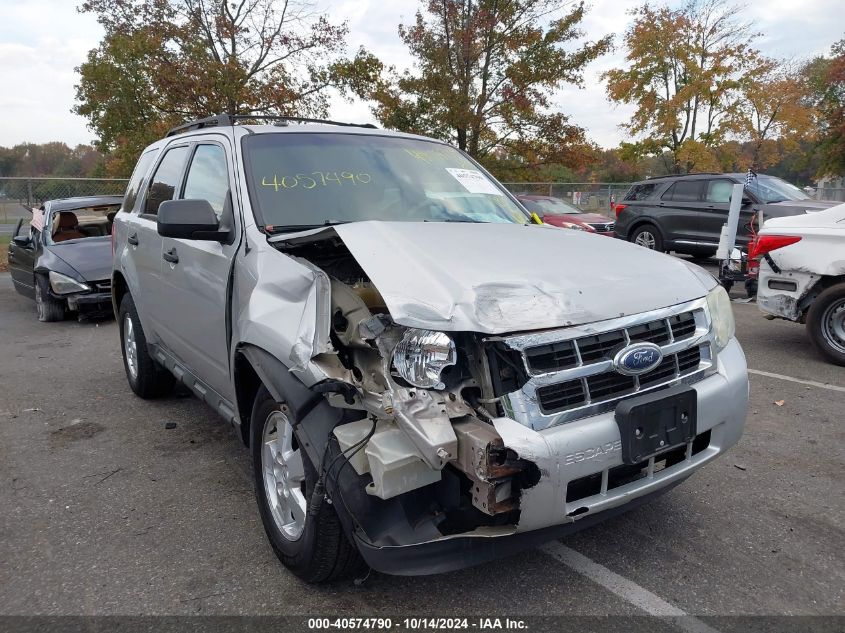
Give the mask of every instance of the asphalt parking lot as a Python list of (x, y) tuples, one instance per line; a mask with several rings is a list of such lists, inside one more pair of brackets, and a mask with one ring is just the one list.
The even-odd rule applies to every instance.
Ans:
[(726, 615), (845, 615), (845, 505), (843, 501), (845, 370), (823, 362), (810, 346), (802, 325), (765, 321), (754, 304), (735, 303), (738, 336), (748, 357), (749, 369), (780, 375), (751, 374), (751, 404), (744, 437), (734, 449), (655, 502), (550, 546), (472, 569), (435, 577), (401, 578), (372, 574), (363, 582), (314, 587), (303, 584), (280, 565), (266, 541), (255, 506), (248, 454), (234, 432), (194, 397), (177, 397), (144, 402), (131, 394), (124, 375), (115, 323), (37, 323), (33, 303), (15, 294), (7, 273), (0, 275), (0, 386), (0, 508), (0, 615), (69, 615), (248, 614), (493, 616), (642, 614), (668, 607), (701, 617), (717, 630), (749, 630), (749, 624), (706, 617)]

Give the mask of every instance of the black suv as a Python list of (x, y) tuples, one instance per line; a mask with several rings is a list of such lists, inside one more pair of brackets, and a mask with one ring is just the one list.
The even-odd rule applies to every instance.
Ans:
[[(654, 250), (671, 251), (701, 257), (708, 257), (715, 254), (722, 226), (726, 222), (733, 184), (745, 182), (746, 175), (742, 173), (700, 173), (696, 174), (664, 176), (634, 183), (623, 199), (615, 208), (617, 218), (615, 228), (616, 236)], [(813, 200), (797, 187), (776, 177), (759, 173), (746, 188), (737, 235), (737, 245), (743, 245), (749, 242), (749, 228), (753, 216), (762, 208), (764, 220), (768, 218), (802, 214), (807, 210), (818, 210), (832, 206), (837, 203)]]

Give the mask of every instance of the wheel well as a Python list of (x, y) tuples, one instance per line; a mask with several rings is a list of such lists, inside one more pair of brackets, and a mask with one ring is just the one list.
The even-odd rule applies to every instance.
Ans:
[(258, 375), (245, 355), (239, 351), (235, 354), (234, 367), (234, 375), (236, 399), (240, 423), (241, 438), (245, 445), (249, 447), (250, 439), (250, 430), (252, 406), (257, 392), (262, 383)]
[(113, 310), (116, 317), (118, 315), (123, 296), (129, 291), (124, 276), (119, 272), (114, 272), (112, 280), (112, 298)]
[(628, 233), (629, 239), (631, 238), (638, 229), (645, 225), (650, 225), (656, 228), (661, 238), (665, 239), (661, 227), (654, 221), (650, 218), (643, 218), (637, 220), (633, 223), (629, 229)]

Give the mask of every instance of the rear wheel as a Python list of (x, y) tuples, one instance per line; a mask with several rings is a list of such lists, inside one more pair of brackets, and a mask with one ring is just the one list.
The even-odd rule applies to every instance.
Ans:
[(664, 252), (663, 238), (658, 228), (652, 224), (645, 224), (638, 227), (631, 236), (630, 241), (640, 246), (653, 250)]
[(149, 353), (145, 336), (131, 295), (126, 293), (121, 302), (118, 317), (120, 327), (121, 345), (127, 379), (134, 393), (140, 397), (146, 399), (156, 398), (171, 393), (175, 380), (174, 376), (155, 361)]
[(815, 346), (833, 363), (845, 366), (845, 284), (840, 284), (827, 289), (818, 296), (809, 309), (807, 316), (807, 326), (810, 337)]
[(251, 445), (257, 502), (264, 528), (275, 554), (288, 569), (307, 582), (316, 583), (331, 581), (349, 577), (363, 569), (363, 563), (356, 549), (347, 538), (332, 504), (325, 499), (309, 512), (309, 507), (318, 477), (317, 472), (303, 449), (299, 446), (287, 408), (276, 402), (266, 388), (262, 386), (256, 395), (250, 421)]
[(54, 322), (64, 320), (66, 315), (66, 304), (64, 300), (57, 300), (50, 295), (49, 284), (48, 278), (44, 275), (38, 274), (35, 280), (35, 293), (36, 307), (39, 321), (44, 322)]

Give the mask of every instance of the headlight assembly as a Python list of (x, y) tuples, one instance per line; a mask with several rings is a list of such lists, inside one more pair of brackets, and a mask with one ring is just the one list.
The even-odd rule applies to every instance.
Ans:
[(735, 333), (735, 323), (730, 299), (725, 289), (720, 284), (709, 292), (707, 296), (707, 302), (714, 334), (717, 351), (722, 350), (728, 343)]
[(417, 387), (424, 388), (442, 389), (445, 385), (441, 381), (440, 377), (443, 370), (447, 367), (455, 364), (457, 359), (455, 343), (447, 334), (441, 332), (411, 328), (407, 330), (393, 352), (393, 364), (400, 376), (409, 383)]
[(67, 276), (51, 270), (48, 275), (51, 288), (57, 294), (67, 294), (77, 292), (89, 291), (90, 287)]

